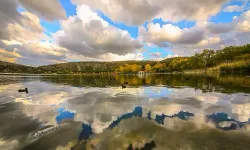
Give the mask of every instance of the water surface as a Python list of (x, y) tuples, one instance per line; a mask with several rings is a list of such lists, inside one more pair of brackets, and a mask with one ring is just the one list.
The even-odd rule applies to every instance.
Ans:
[[(0, 86), (0, 149), (94, 149), (132, 149), (145, 147), (146, 143), (154, 142), (157, 149), (247, 149), (250, 145), (249, 120), (250, 116), (250, 78), (243, 76), (215, 76), (193, 75), (147, 75), (149, 76), (125, 75), (121, 76), (115, 75), (109, 75), (80, 76), (76, 75), (66, 76), (15, 76), (13, 82), (3, 82)], [(27, 87), (30, 93), (19, 93), (18, 89)], [(125, 88), (120, 87), (124, 82), (128, 82)]]

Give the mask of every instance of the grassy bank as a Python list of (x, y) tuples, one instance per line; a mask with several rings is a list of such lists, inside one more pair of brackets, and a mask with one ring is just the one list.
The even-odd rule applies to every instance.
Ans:
[(184, 71), (184, 73), (191, 74), (222, 74), (226, 73), (235, 74), (250, 74), (250, 60), (245, 61), (243, 60), (239, 61), (237, 61), (226, 63), (222, 63), (214, 67), (212, 67), (205, 69), (198, 69), (188, 70)]

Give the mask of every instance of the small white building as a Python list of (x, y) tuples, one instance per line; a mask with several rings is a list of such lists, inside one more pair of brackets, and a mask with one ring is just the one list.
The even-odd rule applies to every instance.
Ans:
[(139, 71), (138, 74), (141, 75), (145, 74), (145, 72), (143, 71)]

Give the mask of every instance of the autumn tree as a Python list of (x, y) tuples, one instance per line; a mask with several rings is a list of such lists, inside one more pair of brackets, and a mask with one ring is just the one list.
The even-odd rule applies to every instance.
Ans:
[(165, 67), (165, 63), (159, 63), (161, 62), (158, 63), (153, 66), (153, 70), (156, 72), (163, 72)]
[(152, 70), (152, 68), (150, 64), (146, 64), (145, 67), (145, 72), (151, 72)]
[(136, 73), (140, 71), (141, 71), (141, 66), (139, 65), (133, 64), (135, 65), (130, 65), (132, 73)]

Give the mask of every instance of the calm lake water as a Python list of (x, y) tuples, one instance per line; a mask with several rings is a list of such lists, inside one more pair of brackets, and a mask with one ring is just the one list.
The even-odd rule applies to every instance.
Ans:
[[(250, 78), (245, 76), (215, 76), (193, 75), (157, 75), (139, 76), (135, 75), (117, 76), (98, 75), (94, 76), (81, 76), (74, 75), (70, 76), (23, 76), (8, 77), (15, 79), (10, 82), (3, 82), (0, 86), (0, 149), (3, 150), (27, 149), (32, 150), (39, 149), (43, 150), (50, 149), (66, 149), (81, 150), (85, 149), (110, 150), (144, 149), (197, 150), (217, 149), (222, 150), (227, 149), (248, 150), (250, 146)], [(28, 93), (19, 93), (18, 90), (27, 87), (29, 91)], [(120, 85), (127, 81), (126, 89)]]

